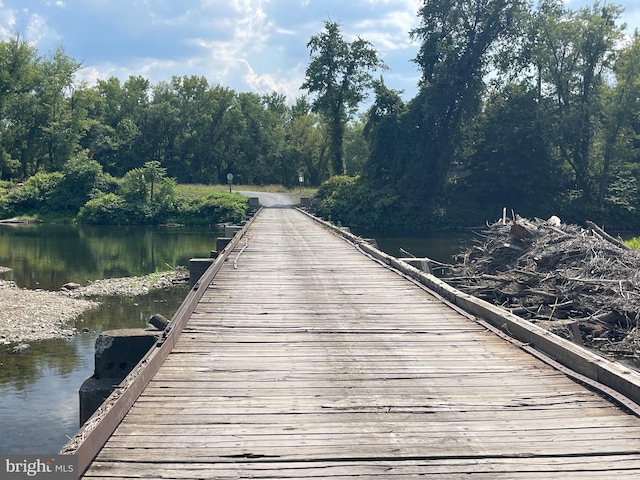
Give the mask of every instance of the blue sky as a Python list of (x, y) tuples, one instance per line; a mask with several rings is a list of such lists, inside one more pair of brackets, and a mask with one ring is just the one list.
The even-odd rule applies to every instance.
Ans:
[[(419, 77), (417, 67), (411, 60), (417, 52), (417, 45), (411, 43), (407, 32), (419, 24), (416, 14), (422, 0), (57, 0), (0, 0), (0, 39), (18, 34), (35, 44), (42, 55), (61, 45), (67, 54), (83, 63), (79, 78), (93, 85), (95, 80), (115, 76), (124, 80), (130, 75), (142, 75), (153, 83), (185, 75), (205, 76), (212, 85), (221, 84), (240, 92), (268, 93), (274, 91), (286, 94), (290, 100), (303, 94), (299, 90), (310, 57), (306, 45), (311, 36), (322, 31), (326, 19), (339, 22), (346, 40), (352, 40), (357, 35), (373, 43), (389, 67), (383, 74), (388, 87), (405, 91), (408, 99), (414, 95)], [(620, 0), (615, 2), (626, 9), (622, 19), (631, 29), (640, 27), (640, 0)], [(586, 0), (568, 0), (569, 7), (578, 8), (594, 3)]]

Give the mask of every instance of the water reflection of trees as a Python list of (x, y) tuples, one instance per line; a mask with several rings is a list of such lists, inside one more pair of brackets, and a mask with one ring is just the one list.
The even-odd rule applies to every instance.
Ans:
[(102, 304), (98, 308), (87, 311), (75, 321), (75, 327), (79, 330), (86, 328), (92, 331), (100, 331), (125, 328), (146, 328), (148, 319), (155, 313), (159, 313), (168, 318), (172, 316), (188, 293), (189, 287), (185, 285), (164, 290), (152, 291), (147, 295), (136, 297), (98, 297), (94, 299)]
[(12, 227), (0, 226), (0, 264), (14, 269), (11, 276), (20, 286), (53, 290), (70, 281), (81, 283), (94, 279), (141, 275), (168, 269), (168, 266), (185, 265), (192, 256), (208, 256), (210, 251), (215, 248), (215, 239), (221, 232), (208, 228), (190, 228), (136, 227), (93, 227), (69, 225), (26, 225)]
[(0, 352), (0, 383), (20, 391), (39, 380), (45, 375), (67, 376), (73, 372), (80, 360), (78, 346), (74, 339), (57, 339), (35, 342), (31, 342), (31, 348), (23, 354), (11, 354), (11, 347), (4, 347)]

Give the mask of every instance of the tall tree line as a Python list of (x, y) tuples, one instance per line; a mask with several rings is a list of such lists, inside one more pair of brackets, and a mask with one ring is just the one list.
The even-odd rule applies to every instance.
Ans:
[[(106, 173), (118, 177), (151, 161), (158, 161), (169, 176), (181, 183), (226, 183), (227, 173), (232, 173), (235, 181), (250, 184), (270, 184), (297, 185), (300, 171), (310, 185), (318, 185), (333, 173), (329, 156), (330, 144), (326, 124), (303, 96), (289, 106), (284, 95), (273, 93), (265, 95), (238, 92), (220, 85), (210, 85), (204, 77), (192, 76), (175, 77), (154, 85), (142, 76), (132, 76), (123, 82), (115, 77), (97, 81), (95, 85), (79, 85), (75, 78), (82, 65), (65, 54), (61, 47), (48, 56), (40, 56), (34, 47), (18, 37), (0, 43), (0, 180), (25, 180), (36, 173), (61, 171), (71, 158), (85, 158), (97, 161)], [(346, 125), (349, 173), (356, 173), (364, 160), (362, 138), (349, 132), (358, 124)]]
[(639, 204), (640, 158), (640, 34), (626, 34), (620, 21), (621, 7), (606, 2), (573, 11), (560, 0), (542, 0), (534, 5), (525, 0), (429, 0), (418, 10), (419, 25), (410, 34), (421, 45), (415, 61), (422, 73), (418, 95), (407, 102), (380, 81), (375, 86), (375, 101), (369, 110), (364, 131), (372, 150), (365, 168), (368, 180), (380, 189), (391, 186), (402, 195), (401, 203), (413, 205), (436, 216), (485, 214), (491, 210), (498, 213), (504, 205), (526, 215), (562, 214), (569, 220), (591, 219), (621, 226), (640, 226)]

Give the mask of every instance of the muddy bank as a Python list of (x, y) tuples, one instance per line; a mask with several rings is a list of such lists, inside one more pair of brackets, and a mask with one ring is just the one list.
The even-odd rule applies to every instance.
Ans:
[(68, 284), (67, 288), (56, 291), (31, 290), (20, 288), (13, 282), (0, 280), (0, 345), (21, 344), (39, 340), (61, 338), (74, 334), (67, 324), (89, 309), (100, 306), (92, 297), (113, 296), (138, 296), (147, 294), (152, 290), (170, 288), (177, 284), (181, 284), (188, 280), (188, 271), (180, 267), (171, 272), (156, 273), (139, 277), (114, 278), (94, 281), (85, 285)]

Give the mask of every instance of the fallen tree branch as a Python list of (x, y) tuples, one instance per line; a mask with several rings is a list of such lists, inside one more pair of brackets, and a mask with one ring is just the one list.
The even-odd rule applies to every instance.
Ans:
[(623, 249), (630, 250), (628, 246), (619, 240), (613, 237), (600, 228), (595, 223), (591, 221), (587, 221), (586, 224), (595, 232), (603, 238), (613, 244)]

